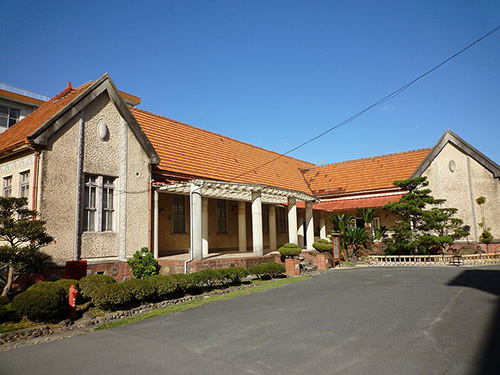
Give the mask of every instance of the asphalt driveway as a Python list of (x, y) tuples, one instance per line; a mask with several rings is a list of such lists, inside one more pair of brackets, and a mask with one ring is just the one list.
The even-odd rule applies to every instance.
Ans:
[(314, 277), (310, 280), (211, 304), (197, 308), (112, 329), (0, 353), (0, 374), (312, 374), (500, 374), (500, 312), (499, 307), (500, 285), (500, 266), (474, 268), (373, 268), (333, 271)]

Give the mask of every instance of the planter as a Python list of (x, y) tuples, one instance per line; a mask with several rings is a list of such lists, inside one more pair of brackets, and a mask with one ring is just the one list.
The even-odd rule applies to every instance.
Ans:
[(314, 259), (313, 261), (314, 265), (316, 265), (318, 270), (324, 270), (328, 269), (328, 258), (326, 255), (322, 254), (318, 254)]
[(285, 264), (286, 274), (289, 276), (296, 276), (300, 275), (300, 262), (298, 259), (290, 258), (286, 258), (285, 260)]

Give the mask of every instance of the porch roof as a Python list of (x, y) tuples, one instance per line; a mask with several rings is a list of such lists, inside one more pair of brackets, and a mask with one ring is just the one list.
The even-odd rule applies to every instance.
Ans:
[(314, 202), (317, 198), (303, 192), (276, 187), (263, 185), (206, 180), (191, 180), (191, 181), (165, 185), (159, 187), (159, 192), (181, 194), (189, 194), (191, 189), (192, 184), (202, 187), (201, 194), (206, 197), (242, 201), (252, 201), (252, 192), (260, 192), (262, 203), (273, 204), (284, 204), (288, 202), (288, 198), (294, 198), (298, 201)]

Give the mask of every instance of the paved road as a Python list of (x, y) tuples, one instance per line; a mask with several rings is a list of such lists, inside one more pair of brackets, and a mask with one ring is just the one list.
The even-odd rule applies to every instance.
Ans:
[(117, 328), (0, 353), (0, 374), (298, 374), (500, 374), (499, 321), (500, 267), (475, 268), (398, 268), (379, 268), (333, 271), (315, 277), (311, 280), (252, 294), (244, 297), (213, 303), (194, 309)]

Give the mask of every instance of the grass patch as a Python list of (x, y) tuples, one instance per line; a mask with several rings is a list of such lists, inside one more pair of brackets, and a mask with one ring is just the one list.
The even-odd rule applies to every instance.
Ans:
[(200, 299), (196, 299), (185, 303), (159, 308), (141, 315), (129, 317), (119, 320), (110, 322), (93, 329), (96, 330), (102, 330), (116, 327), (154, 317), (177, 312), (197, 307), (206, 304), (222, 300), (231, 299), (252, 293), (269, 289), (293, 283), (310, 279), (307, 275), (297, 277), (281, 279), (277, 279), (270, 283), (264, 283), (251, 288), (233, 291), (226, 294), (215, 295)]
[(34, 327), (40, 324), (41, 323), (32, 322), (28, 320), (22, 320), (18, 322), (7, 322), (0, 324), (0, 333), (8, 333), (6, 332), (21, 330), (27, 328)]

